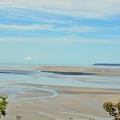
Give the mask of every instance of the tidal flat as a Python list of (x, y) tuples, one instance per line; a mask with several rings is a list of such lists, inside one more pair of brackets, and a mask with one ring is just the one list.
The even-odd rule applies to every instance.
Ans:
[(65, 66), (23, 66), (14, 66), (0, 66), (0, 95), (8, 96), (8, 100), (7, 113), (6, 117), (1, 118), (4, 120), (15, 120), (17, 115), (22, 116), (22, 120), (68, 120), (68, 118), (73, 118), (73, 120), (87, 120), (91, 119), (100, 120), (112, 120), (112, 118), (103, 110), (102, 105), (105, 102), (110, 101), (115, 103), (119, 101), (120, 97), (120, 67), (93, 67), (91, 66), (87, 67)]

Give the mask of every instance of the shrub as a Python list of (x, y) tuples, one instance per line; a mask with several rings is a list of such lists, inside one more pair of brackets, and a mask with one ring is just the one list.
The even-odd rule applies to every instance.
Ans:
[(7, 98), (8, 97), (4, 97), (0, 96), (0, 119), (2, 115), (3, 116), (5, 117), (6, 113), (5, 111), (6, 109), (7, 104), (8, 104), (6, 100)]
[(107, 111), (107, 113), (108, 111), (110, 115), (114, 117), (114, 119), (112, 120), (120, 120), (120, 101), (116, 104), (115, 104), (111, 102), (105, 102), (103, 105), (103, 109)]

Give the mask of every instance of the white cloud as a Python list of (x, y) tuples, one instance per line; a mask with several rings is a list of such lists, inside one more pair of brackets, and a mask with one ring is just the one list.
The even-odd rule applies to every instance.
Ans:
[(22, 25), (10, 25), (0, 24), (0, 29), (9, 30), (49, 30), (53, 28), (53, 26), (51, 25), (27, 25), (29, 26), (25, 25), (26, 26)]
[(67, 20), (65, 16), (61, 16), (47, 13), (42, 12), (38, 10), (36, 11), (37, 10), (22, 9), (9, 9), (9, 11), (6, 9), (5, 9), (0, 12), (0, 16), (4, 17), (6, 19), (10, 19), (10, 20), (4, 21), (4, 19), (0, 19), (0, 23), (5, 23), (3, 22), (10, 24), (15, 24), (15, 21), (11, 21), (14, 19), (15, 19), (18, 24), (17, 20), (18, 22), (19, 20), (23, 20), (27, 21), (26, 20), (31, 23), (33, 23), (33, 22), (37, 24), (50, 24), (48, 25), (53, 24), (75, 24), (76, 22), (74, 18), (68, 19)]
[[(44, 44), (66, 44), (77, 43), (92, 44), (120, 44), (120, 35), (118, 38), (118, 35), (116, 40), (114, 36), (112, 39), (99, 39), (95, 38), (97, 39), (94, 38), (94, 39), (82, 37), (74, 36), (75, 35), (71, 36), (73, 35), (69, 36), (56, 37), (42, 38), (0, 38), (0, 41), (9, 41), (24, 42), (29, 42)], [(39, 58), (27, 57), (22, 59), (26, 60), (39, 60)]]
[(23, 59), (23, 60), (28, 61), (32, 61), (34, 59), (31, 57), (26, 57), (24, 58)]
[[(116, 31), (120, 30), (120, 26), (109, 27), (95, 26), (97, 27), (93, 26), (87, 26), (73, 25), (73, 24), (69, 26), (62, 26), (56, 25), (50, 24), (52, 25), (47, 24), (43, 24), (41, 25), (37, 24), (29, 25), (14, 25), (0, 24), (0, 30), (7, 30), (15, 32), (15, 31), (17, 32), (18, 30), (19, 34), (30, 34), (27, 31), (43, 30), (45, 30), (57, 32), (62, 32), (79, 33), (88, 32), (92, 32), (107, 31)], [(36, 35), (45, 36), (49, 36), (51, 35), (36, 33), (31, 33), (31, 35)]]
[[(25, 32), (22, 33), (22, 31), (27, 31), (42, 30), (47, 30), (57, 32), (74, 32), (72, 33), (76, 32), (74, 33), (90, 32), (95, 32), (105, 29), (101, 27), (86, 26), (82, 26), (78, 25), (78, 26), (73, 25), (64, 27), (65, 26), (60, 27), (56, 25), (49, 25), (47, 24), (43, 25), (45, 24), (41, 25), (36, 24), (34, 25), (35, 24), (31, 25), (14, 25), (0, 24), (0, 30), (7, 30), (12, 31), (14, 30), (19, 32), (21, 29), (21, 34), (25, 34)], [(111, 29), (109, 28), (108, 28), (109, 30)], [(28, 32), (27, 33), (28, 35)]]
[(36, 61), (41, 60), (39, 58), (27, 57), (26, 57), (21, 60), (28, 61), (34, 61), (32, 60)]
[(37, 30), (46, 30), (60, 32), (94, 32), (100, 30), (100, 28), (99, 27), (85, 26), (76, 26), (72, 25), (74, 26), (59, 27), (58, 27), (54, 25), (46, 25), (48, 24), (44, 25), (14, 25), (0, 24), (0, 30), (11, 30), (9, 31), (14, 30), (19, 30), (17, 31), (21, 30), (24, 31), (22, 30), (27, 31), (25, 30), (29, 31), (27, 30), (31, 31), (32, 29), (32, 31)]
[(11, 0), (11, 3), (14, 5), (24, 5), (29, 9), (40, 10), (44, 12), (59, 14), (65, 15), (74, 16), (81, 18), (88, 18), (99, 19), (103, 19), (108, 18), (115, 15), (120, 14), (120, 0), (36, 0), (32, 1), (26, 0)]
[(57, 28), (56, 31), (64, 32), (62, 31), (66, 32), (64, 31), (69, 32), (75, 33), (73, 32), (77, 33), (88, 32), (95, 32), (101, 30), (101, 28), (99, 27), (85, 26), (72, 26), (68, 27), (65, 27)]
[(72, 43), (76, 43), (81, 44), (79, 43), (90, 44), (120, 44), (120, 35), (119, 38), (115, 39), (116, 38), (110, 39), (101, 39), (97, 38), (95, 39), (94, 37), (94, 39), (82, 37), (74, 36), (75, 35), (71, 36), (67, 36), (59, 38), (56, 40), (60, 43), (64, 43), (62, 44), (68, 43), (66, 44)]

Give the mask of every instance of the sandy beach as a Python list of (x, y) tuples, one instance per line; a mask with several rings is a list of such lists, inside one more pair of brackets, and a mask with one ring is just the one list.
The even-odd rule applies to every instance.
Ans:
[[(2, 117), (3, 120), (15, 120), (17, 115), (18, 116), (22, 116), (22, 118), (20, 119), (27, 120), (69, 120), (69, 118), (73, 118), (73, 120), (87, 120), (91, 119), (100, 120), (112, 120), (112, 118), (103, 110), (102, 105), (103, 103), (108, 101), (115, 102), (115, 103), (119, 101), (120, 97), (120, 89), (101, 88), (93, 87), (84, 87), (66, 86), (42, 84), (30, 83), (22, 83), (12, 82), (6, 85), (1, 87), (1, 89), (4, 92), (0, 92), (0, 95), (6, 95), (11, 97), (8, 100), (7, 113), (6, 117)], [(55, 78), (60, 79), (61, 81), (65, 78), (70, 79), (70, 77), (74, 80), (81, 81), (89, 81), (89, 77), (87, 78), (82, 77), (82, 76), (87, 75), (94, 75), (100, 77), (100, 76), (104, 77), (108, 76), (112, 77), (115, 76), (119, 77), (120, 75), (120, 70), (118, 67), (117, 69), (113, 68), (114, 69), (108, 68), (101, 68), (79, 67), (65, 67), (44, 66), (40, 67), (35, 67), (32, 69), (39, 71), (54, 73), (55, 74), (49, 74), (44, 77)], [(74, 74), (70, 76), (70, 74), (75, 72), (80, 73), (80, 74), (81, 75), (76, 75)], [(115, 83), (117, 82), (112, 81), (110, 84), (120, 84), (120, 82)], [(33, 75), (32, 77), (36, 78), (37, 76)], [(42, 79), (40, 75), (39, 78), (41, 78)], [(12, 70), (14, 69), (13, 67)]]

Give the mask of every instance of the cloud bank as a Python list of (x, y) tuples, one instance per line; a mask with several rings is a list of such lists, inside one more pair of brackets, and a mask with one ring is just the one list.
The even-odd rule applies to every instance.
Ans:
[(98, 19), (104, 19), (115, 16), (116, 15), (120, 14), (120, 0), (36, 0), (32, 1), (26, 0), (11, 0), (11, 4), (16, 5), (22, 5), (26, 6), (27, 9), (37, 10), (49, 13), (57, 14), (61, 15), (74, 16), (80, 18)]

